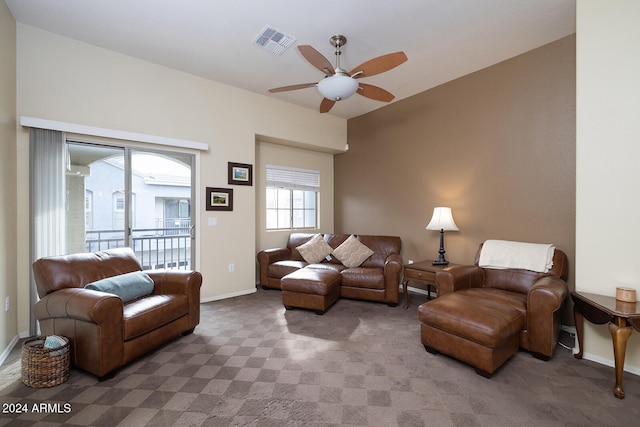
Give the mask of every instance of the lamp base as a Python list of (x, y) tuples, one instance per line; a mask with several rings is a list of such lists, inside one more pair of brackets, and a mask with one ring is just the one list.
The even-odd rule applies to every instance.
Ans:
[(439, 252), (438, 250), (439, 255), (438, 259), (432, 262), (432, 265), (448, 265), (449, 262), (445, 259), (444, 238), (444, 231), (442, 228), (440, 231), (440, 243)]

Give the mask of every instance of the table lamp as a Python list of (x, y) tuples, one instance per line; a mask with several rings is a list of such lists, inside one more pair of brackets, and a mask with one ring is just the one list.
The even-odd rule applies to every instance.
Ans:
[(457, 231), (459, 230), (454, 221), (450, 207), (435, 207), (431, 220), (425, 228), (428, 230), (440, 230), (440, 241), (439, 256), (437, 260), (432, 263), (434, 265), (447, 265), (449, 262), (445, 259), (444, 238), (444, 231)]

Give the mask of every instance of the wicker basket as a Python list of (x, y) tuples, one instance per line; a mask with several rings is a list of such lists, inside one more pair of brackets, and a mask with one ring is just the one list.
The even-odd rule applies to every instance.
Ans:
[(35, 388), (42, 388), (55, 386), (64, 383), (69, 377), (70, 355), (70, 343), (67, 337), (61, 337), (65, 340), (65, 344), (57, 348), (45, 348), (44, 345), (46, 337), (39, 336), (27, 340), (23, 343), (21, 356), (22, 372), (22, 380), (25, 385)]

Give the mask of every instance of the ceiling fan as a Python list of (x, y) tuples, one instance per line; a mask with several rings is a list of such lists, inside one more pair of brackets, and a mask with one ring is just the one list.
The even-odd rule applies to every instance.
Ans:
[(335, 35), (330, 38), (331, 45), (335, 47), (336, 63), (335, 67), (319, 52), (310, 45), (299, 45), (298, 49), (302, 55), (306, 59), (315, 67), (325, 74), (325, 78), (316, 83), (308, 83), (292, 85), (270, 89), (269, 92), (274, 93), (316, 87), (324, 97), (320, 106), (320, 112), (325, 113), (331, 110), (336, 101), (344, 100), (356, 93), (371, 99), (386, 102), (393, 100), (394, 95), (383, 89), (373, 85), (362, 83), (356, 80), (363, 77), (368, 77), (388, 71), (407, 61), (407, 55), (402, 51), (376, 57), (363, 63), (349, 72), (340, 67), (341, 47), (345, 45), (347, 41), (346, 37), (342, 35)]

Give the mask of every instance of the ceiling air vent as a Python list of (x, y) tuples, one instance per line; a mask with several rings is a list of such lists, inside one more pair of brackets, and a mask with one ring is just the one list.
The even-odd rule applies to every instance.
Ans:
[(253, 41), (256, 45), (264, 48), (278, 55), (282, 54), (286, 49), (292, 45), (295, 40), (292, 36), (285, 34), (274, 28), (269, 26), (265, 26)]

